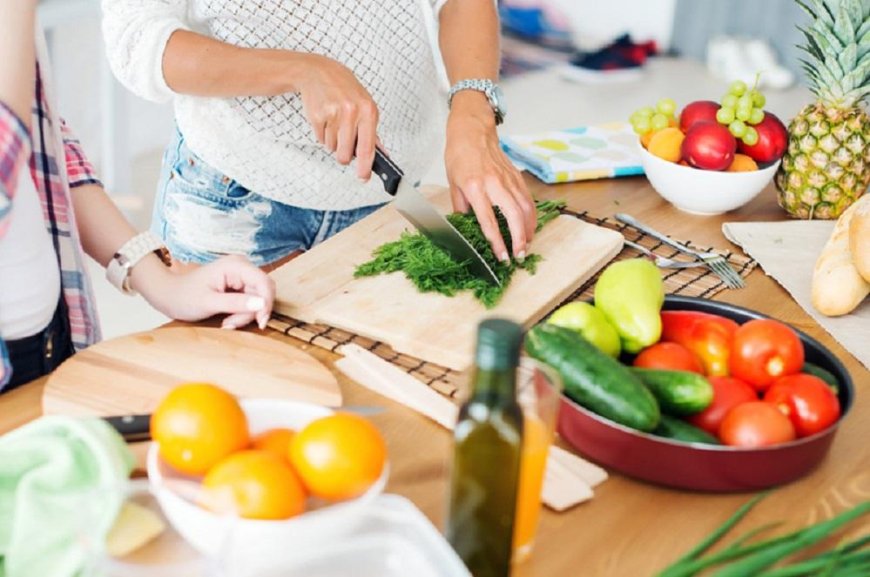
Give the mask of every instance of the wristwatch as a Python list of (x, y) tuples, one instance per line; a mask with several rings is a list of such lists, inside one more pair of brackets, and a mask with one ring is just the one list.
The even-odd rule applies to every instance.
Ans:
[(133, 267), (143, 258), (153, 251), (167, 267), (171, 265), (171, 255), (161, 240), (149, 232), (144, 232), (135, 236), (122, 245), (114, 255), (106, 269), (106, 276), (109, 282), (125, 294), (132, 296), (138, 294), (131, 288), (130, 274)]
[(502, 124), (507, 113), (505, 106), (503, 93), (498, 85), (489, 79), (467, 79), (456, 82), (451, 88), (448, 95), (448, 107), (452, 102), (452, 100), (456, 93), (465, 90), (475, 90), (484, 93), (495, 115), (496, 125)]

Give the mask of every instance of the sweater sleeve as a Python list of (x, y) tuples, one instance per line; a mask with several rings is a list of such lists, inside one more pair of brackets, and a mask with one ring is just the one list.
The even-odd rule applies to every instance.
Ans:
[(103, 18), (102, 25), (108, 60), (115, 75), (122, 84), (140, 97), (157, 102), (168, 102), (174, 94), (165, 81), (162, 64), (165, 47), (172, 33), (178, 30), (190, 30), (186, 21), (189, 0), (102, 0)]
[(4, 103), (0, 101), (0, 241), (4, 235), (10, 223), (13, 199), (18, 183), (19, 173), (22, 167), (26, 167), (29, 154), (30, 137), (24, 122)]

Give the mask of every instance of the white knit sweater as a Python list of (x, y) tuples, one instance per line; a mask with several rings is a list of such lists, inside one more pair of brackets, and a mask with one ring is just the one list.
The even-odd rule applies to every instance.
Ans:
[(175, 94), (167, 85), (162, 73), (163, 52), (171, 33), (179, 29), (192, 30), (238, 46), (282, 49), (326, 55), (350, 68), (372, 96), (380, 110), (379, 137), (410, 179), (417, 181), (439, 153), (445, 110), (433, 45), (435, 15), (446, 0), (103, 0), (103, 29), (110, 63), (119, 80), (137, 95), (156, 102), (174, 101), (176, 121), (191, 150), (211, 165), (259, 195), (291, 205), (318, 210), (346, 210), (390, 200), (377, 178), (364, 185), (356, 178), (354, 166), (343, 167), (316, 140), (303, 112), (302, 99), (296, 94), (267, 97), (210, 98)]

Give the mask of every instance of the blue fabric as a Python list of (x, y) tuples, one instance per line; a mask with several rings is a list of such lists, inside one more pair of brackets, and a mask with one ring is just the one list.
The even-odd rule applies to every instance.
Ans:
[(379, 205), (344, 211), (323, 211), (299, 208), (268, 199), (251, 191), (206, 163), (188, 148), (182, 135), (178, 130), (164, 155), (162, 171), (153, 213), (152, 232), (164, 240), (173, 257), (183, 262), (207, 263), (227, 254), (243, 254), (258, 266), (268, 265), (298, 250), (307, 250), (378, 209)]

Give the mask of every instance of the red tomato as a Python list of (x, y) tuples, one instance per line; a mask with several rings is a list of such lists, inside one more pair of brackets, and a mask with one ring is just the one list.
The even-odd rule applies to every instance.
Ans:
[(687, 418), (688, 422), (718, 437), (721, 423), (730, 409), (743, 403), (759, 400), (756, 391), (750, 386), (744, 382), (734, 378), (713, 376), (708, 378), (713, 388), (713, 399), (710, 405), (703, 411)]
[(774, 445), (794, 440), (796, 436), (794, 427), (789, 419), (772, 404), (762, 401), (753, 401), (734, 406), (726, 415), (720, 426), (719, 437), (722, 442), (728, 445), (746, 448), (753, 448)]
[(837, 397), (826, 383), (817, 377), (806, 374), (798, 374), (780, 378), (768, 389), (764, 396), (764, 400), (774, 405), (790, 419), (795, 428), (798, 437), (803, 437), (814, 434), (827, 428), (837, 421), (840, 415), (840, 405)]
[(769, 318), (750, 321), (740, 326), (734, 335), (729, 363), (730, 374), (748, 383), (763, 393), (778, 377), (799, 373), (804, 363), (804, 348), (795, 330), (780, 322)]
[(660, 342), (646, 348), (638, 354), (632, 365), (638, 367), (656, 369), (688, 371), (703, 374), (703, 368), (697, 356), (685, 347), (679, 344), (670, 342)]

